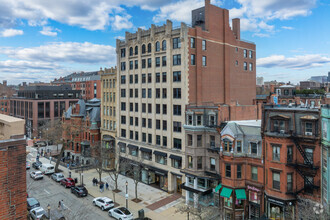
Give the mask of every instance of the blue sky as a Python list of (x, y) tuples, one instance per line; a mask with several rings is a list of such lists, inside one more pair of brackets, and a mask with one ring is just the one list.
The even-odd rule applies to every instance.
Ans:
[[(0, 0), (1, 7), (0, 12), (0, 81), (6, 79), (11, 84), (17, 84), (23, 82), (43, 81), (47, 82), (53, 79), (74, 72), (97, 70), (101, 67), (109, 67), (114, 66), (116, 61), (115, 46), (115, 39), (123, 37), (126, 31), (133, 32), (139, 28), (148, 28), (154, 23), (161, 26), (167, 19), (173, 20), (175, 26), (183, 22), (190, 23), (191, 10), (204, 5), (204, 0), (72, 0), (14, 0)], [(307, 79), (314, 75), (326, 75), (330, 68), (330, 12), (330, 2), (325, 0), (210, 0), (213, 4), (230, 10), (230, 18), (241, 17), (242, 38), (257, 43), (257, 76), (263, 76), (265, 80), (290, 81), (294, 83)]]

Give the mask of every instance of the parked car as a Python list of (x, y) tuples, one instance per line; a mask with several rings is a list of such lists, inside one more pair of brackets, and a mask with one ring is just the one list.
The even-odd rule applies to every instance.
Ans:
[(40, 169), (41, 165), (42, 167), (42, 162), (38, 161), (32, 163), (32, 167), (36, 169)]
[(39, 207), (40, 207), (40, 204), (38, 200), (34, 198), (30, 197), (31, 198), (27, 198), (27, 210), (29, 211), (34, 208)]
[(133, 219), (133, 215), (129, 210), (124, 207), (120, 207), (118, 208), (110, 209), (108, 212), (109, 216), (114, 218), (116, 219), (125, 220), (129, 220)]
[(41, 207), (38, 207), (31, 209), (29, 215), (30, 213), (30, 217), (34, 220), (38, 220), (41, 219), (42, 216), (46, 215), (46, 211)]
[(64, 178), (66, 179), (62, 179), (60, 182), (60, 184), (66, 187), (66, 188), (70, 188), (75, 186), (75, 183), (73, 179), (71, 178)]
[(40, 171), (33, 171), (31, 172), (30, 173), (30, 177), (35, 180), (43, 179), (43, 173)]
[(94, 199), (93, 202), (94, 205), (100, 207), (102, 211), (113, 208), (114, 207), (114, 203), (110, 198), (106, 197), (98, 197)]
[(32, 164), (28, 161), (26, 161), (26, 169), (30, 169), (31, 165)]
[(88, 194), (88, 193), (87, 189), (83, 186), (73, 186), (75, 187), (71, 187), (71, 193), (72, 193), (79, 197), (87, 196)]
[(40, 169), (43, 173), (47, 175), (47, 174), (51, 174), (55, 173), (55, 167), (51, 164), (42, 164), (42, 167), (41, 165)]
[(65, 179), (63, 174), (61, 173), (55, 173), (51, 175), (51, 178), (57, 182), (59, 182), (64, 179)]

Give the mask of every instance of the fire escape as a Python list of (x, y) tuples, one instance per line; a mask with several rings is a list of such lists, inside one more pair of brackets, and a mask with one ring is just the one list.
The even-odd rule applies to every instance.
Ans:
[(290, 136), (299, 152), (302, 156), (304, 160), (304, 163), (302, 164), (297, 161), (298, 160), (294, 161), (293, 160), (288, 158), (288, 165), (293, 166), (299, 174), (303, 177), (304, 181), (304, 182), (299, 185), (299, 189), (296, 191), (288, 192), (288, 194), (292, 194), (296, 196), (301, 192), (303, 191), (307, 191), (311, 192), (316, 189), (319, 189), (319, 184), (315, 184), (313, 180), (313, 179), (317, 173), (317, 170), (320, 168), (313, 163), (299, 143), (299, 139), (301, 138), (296, 135), (297, 134), (293, 134)]

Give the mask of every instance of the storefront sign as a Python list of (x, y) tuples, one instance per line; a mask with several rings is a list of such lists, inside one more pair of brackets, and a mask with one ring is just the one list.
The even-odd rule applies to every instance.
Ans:
[(268, 201), (279, 205), (284, 206), (285, 204), (283, 202), (269, 198), (268, 197)]
[(253, 186), (249, 186), (248, 184), (247, 189), (252, 190), (258, 192), (259, 192), (261, 191), (257, 188)]

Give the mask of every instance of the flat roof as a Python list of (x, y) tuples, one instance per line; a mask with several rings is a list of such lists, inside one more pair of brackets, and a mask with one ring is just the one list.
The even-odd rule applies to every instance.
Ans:
[(231, 123), (236, 123), (238, 125), (251, 126), (255, 126), (260, 127), (261, 125), (261, 120), (241, 120), (237, 121), (228, 121), (228, 123), (233, 122)]
[(26, 120), (18, 118), (2, 114), (0, 114), (0, 120), (2, 120), (8, 122), (18, 122), (23, 121), (23, 122)]

